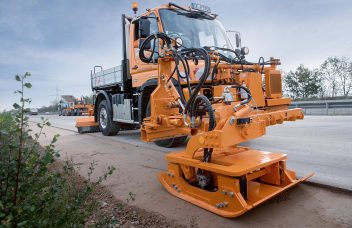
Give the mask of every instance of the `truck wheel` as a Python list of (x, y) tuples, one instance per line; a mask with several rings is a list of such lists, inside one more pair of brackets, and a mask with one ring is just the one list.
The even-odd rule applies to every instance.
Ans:
[(104, 101), (101, 101), (98, 107), (98, 113), (97, 118), (100, 130), (104, 136), (111, 136), (115, 135), (119, 132), (120, 128), (120, 127), (119, 123), (112, 121), (112, 115), (109, 111), (108, 105), (106, 100), (102, 100)]
[[(165, 139), (154, 141), (155, 144), (161, 147), (172, 148), (170, 147), (175, 147), (179, 145), (184, 143), (186, 141), (187, 137), (188, 136), (179, 136), (181, 137), (177, 137)], [(149, 117), (151, 114), (150, 100), (147, 105), (146, 113), (146, 117)]]

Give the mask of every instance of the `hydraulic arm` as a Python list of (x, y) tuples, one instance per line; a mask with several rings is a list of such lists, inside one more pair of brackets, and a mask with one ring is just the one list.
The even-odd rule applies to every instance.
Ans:
[[(258, 91), (252, 92), (250, 88), (258, 88), (263, 95), (262, 86), (256, 87), (255, 83), (262, 83), (261, 79), (249, 81), (262, 73), (268, 78), (274, 79), (276, 64), (279, 60), (272, 60), (267, 68), (258, 64), (242, 66), (237, 63), (227, 62), (216, 51), (208, 50), (177, 50), (172, 48), (171, 41), (165, 34), (154, 34), (151, 39), (156, 39), (165, 44), (163, 49), (159, 51), (158, 66), (158, 86), (150, 96), (151, 112), (150, 117), (145, 118), (141, 128), (141, 138), (146, 141), (188, 134), (190, 137), (185, 150), (167, 154), (168, 170), (158, 175), (159, 181), (171, 194), (222, 216), (227, 217), (236, 217), (274, 196), (311, 176), (312, 174), (300, 179), (296, 178), (295, 172), (286, 168), (287, 155), (280, 153), (255, 150), (245, 147), (239, 146), (240, 143), (265, 135), (267, 126), (304, 118), (302, 109), (288, 109), (287, 99), (278, 97), (266, 103), (275, 102), (279, 104), (271, 107), (257, 107), (254, 97), (258, 98)], [(203, 62), (204, 70), (198, 84), (190, 89), (178, 90), (170, 79), (178, 69), (180, 62), (186, 69), (189, 60)], [(215, 79), (209, 80), (209, 73), (213, 71), (215, 67), (218, 72), (216, 77), (220, 77), (219, 72), (223, 72), (223, 80)], [(246, 78), (250, 85), (248, 89), (239, 79)], [(221, 97), (216, 95), (219, 86), (222, 91)], [(143, 44), (140, 53), (142, 59), (148, 59), (143, 56)], [(226, 72), (230, 74), (227, 79)]]

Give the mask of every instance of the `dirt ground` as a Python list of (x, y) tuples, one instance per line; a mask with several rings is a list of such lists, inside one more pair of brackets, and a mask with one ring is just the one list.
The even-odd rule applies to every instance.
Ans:
[[(85, 227), (119, 227), (123, 228), (128, 227), (163, 227), (182, 228), (187, 226), (178, 224), (176, 221), (171, 220), (160, 214), (142, 209), (128, 204), (128, 202), (135, 200), (135, 195), (131, 193), (125, 200), (117, 199), (105, 185), (98, 184), (93, 187), (93, 191), (87, 201), (96, 202), (97, 204), (95, 209), (86, 221)], [(82, 177), (79, 173), (75, 172), (70, 176), (69, 180), (73, 182), (78, 189), (83, 188), (87, 179)], [(52, 172), (57, 172), (62, 173), (66, 161), (58, 159), (49, 167)], [(80, 168), (77, 165), (76, 168)]]
[(170, 227), (181, 228), (186, 226), (178, 224), (176, 221), (169, 219), (162, 215), (158, 213), (152, 212), (133, 206), (127, 204), (131, 198), (128, 198), (124, 200), (120, 200), (115, 197), (106, 186), (99, 186), (93, 197), (97, 199), (100, 204), (99, 214), (94, 214), (87, 222), (87, 227), (94, 226), (102, 219), (105, 219), (105, 221), (111, 221), (110, 226), (113, 227)]
[[(186, 226), (178, 224), (176, 220), (171, 220), (162, 215), (158, 213), (152, 212), (139, 208), (135, 206), (128, 205), (125, 201), (119, 200), (104, 186), (100, 186), (97, 191), (94, 195), (95, 198), (99, 200), (100, 204), (99, 212), (107, 221), (111, 221), (110, 227), (164, 227), (181, 228)], [(92, 215), (86, 226), (93, 226), (97, 223), (98, 219)]]
[[(81, 167), (79, 171), (81, 175), (85, 174), (89, 165), (93, 160), (97, 162), (96, 175), (101, 175), (107, 166), (112, 165), (117, 168), (114, 173), (105, 183), (105, 187), (110, 190), (114, 197), (120, 201), (128, 198), (130, 192), (136, 195), (135, 200), (128, 203), (129, 206), (135, 206), (147, 212), (152, 212), (165, 217), (169, 221), (174, 221), (173, 225), (181, 225), (191, 227), (261, 227), (265, 226), (276, 227), (352, 227), (352, 194), (348, 192), (341, 192), (304, 184), (298, 186), (235, 219), (228, 219), (218, 216), (172, 196), (163, 189), (156, 177), (157, 173), (166, 169), (165, 152), (158, 150), (113, 140), (109, 137), (104, 137), (99, 133), (79, 135), (75, 132), (52, 127), (48, 127), (45, 131), (47, 137), (40, 140), (44, 146), (54, 134), (61, 134), (57, 146), (63, 158), (67, 157), (71, 158)], [(107, 199), (106, 203), (109, 204), (114, 201)], [(33, 128), (35, 131), (35, 124), (31, 124)]]

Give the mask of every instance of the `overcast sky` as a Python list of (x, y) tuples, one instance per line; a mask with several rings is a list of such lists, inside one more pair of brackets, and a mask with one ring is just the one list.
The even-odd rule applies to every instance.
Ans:
[[(31, 81), (33, 88), (27, 93), (33, 100), (31, 107), (39, 107), (43, 105), (49, 105), (56, 95), (56, 87), (60, 90), (60, 94), (72, 94), (78, 97), (90, 94), (90, 69), (95, 65), (103, 65), (105, 69), (121, 64), (121, 43), (120, 20), (122, 12), (132, 16), (131, 1), (123, 0), (90, 0), (0, 0), (0, 110), (9, 109), (16, 100), (16, 95), (12, 92), (19, 88), (13, 76), (28, 71), (32, 73)], [(242, 44), (250, 48), (250, 54), (247, 59), (255, 61), (261, 56), (268, 58), (272, 56), (280, 58), (283, 64), (281, 68), (286, 71), (293, 69), (300, 64), (313, 68), (317, 67), (329, 56), (343, 56), (352, 57), (352, 0), (329, 0), (311, 1), (303, 0), (265, 0), (252, 0), (242, 1), (230, 0), (204, 1), (172, 0), (180, 5), (188, 6), (192, 1), (210, 6), (213, 12), (218, 14), (226, 29), (240, 31), (242, 36)], [(168, 1), (150, 1), (144, 0), (139, 2), (140, 13), (144, 12), (146, 8), (152, 8)]]

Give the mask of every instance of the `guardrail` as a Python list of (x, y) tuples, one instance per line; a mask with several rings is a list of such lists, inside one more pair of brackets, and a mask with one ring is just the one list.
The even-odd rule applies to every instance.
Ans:
[(307, 101), (295, 101), (289, 106), (292, 108), (302, 108), (305, 114), (308, 115), (352, 115), (352, 99), (345, 99), (343, 100), (329, 100)]

